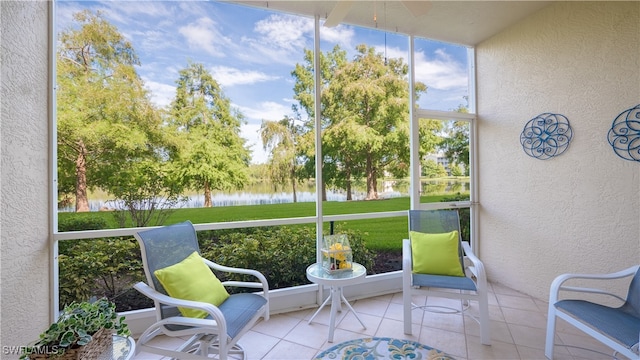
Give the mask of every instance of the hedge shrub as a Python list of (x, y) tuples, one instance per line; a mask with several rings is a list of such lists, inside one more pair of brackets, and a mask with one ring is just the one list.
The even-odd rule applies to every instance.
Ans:
[(60, 307), (75, 301), (85, 301), (94, 296), (99, 297), (106, 297), (112, 301), (130, 289), (133, 283), (145, 279), (138, 242), (133, 237), (116, 237), (114, 238), (107, 238), (64, 241), (66, 249), (59, 254), (59, 281)]
[[(65, 245), (59, 256), (59, 287), (61, 308), (73, 301), (83, 301), (93, 297), (106, 297), (118, 305), (118, 311), (130, 310), (148, 307), (149, 301), (130, 287), (137, 281), (145, 281), (145, 277), (137, 241), (131, 237), (114, 237), (108, 238), (62, 241)], [(198, 233), (201, 252), (204, 257), (227, 266), (256, 269), (267, 277), (271, 289), (285, 288), (309, 283), (305, 274), (306, 267), (315, 262), (315, 228), (307, 226), (273, 227), (203, 231)], [(348, 235), (353, 251), (355, 261), (371, 270), (373, 266), (374, 254), (365, 247), (365, 241), (359, 232), (343, 231)], [(254, 280), (240, 276), (227, 276), (227, 274), (216, 274), (223, 280)]]
[[(268, 280), (270, 289), (275, 289), (307, 284), (311, 283), (306, 279), (306, 268), (316, 261), (316, 252), (315, 229), (310, 227), (283, 227), (257, 228), (247, 232), (242, 232), (237, 229), (232, 233), (227, 233), (215, 238), (204, 239), (200, 235), (201, 249), (204, 257), (216, 262), (229, 266), (255, 269), (263, 273)], [(347, 231), (354, 256), (354, 261), (360, 263), (369, 269), (373, 266), (374, 255), (366, 248), (364, 240), (359, 233)], [(250, 278), (238, 275), (229, 277), (224, 274), (217, 274), (224, 279), (233, 280), (250, 280)]]

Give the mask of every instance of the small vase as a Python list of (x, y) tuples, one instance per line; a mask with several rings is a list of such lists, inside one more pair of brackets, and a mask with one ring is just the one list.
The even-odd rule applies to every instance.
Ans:
[(352, 271), (352, 265), (353, 259), (351, 247), (347, 236), (343, 234), (339, 234), (337, 235), (327, 235), (324, 237), (323, 244), (321, 251), (322, 255), (322, 266), (325, 271), (330, 274), (338, 272), (348, 271)]

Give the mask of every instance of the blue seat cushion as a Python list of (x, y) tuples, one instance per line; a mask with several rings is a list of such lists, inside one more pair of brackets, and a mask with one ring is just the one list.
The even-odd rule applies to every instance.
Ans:
[(638, 337), (640, 333), (640, 318), (637, 317), (619, 308), (614, 308), (582, 300), (562, 300), (555, 303), (555, 307), (564, 311), (572, 315), (576, 318), (619, 342), (629, 348), (638, 343)]
[(223, 314), (227, 322), (227, 333), (231, 338), (235, 338), (238, 333), (242, 331), (247, 324), (266, 303), (267, 301), (265, 298), (259, 295), (248, 293), (241, 293), (239, 294), (233, 294), (219, 306), (219, 308)]
[(472, 291), (477, 291), (475, 283), (469, 277), (448, 276), (421, 274), (412, 274), (412, 285), (414, 286), (429, 287), (444, 288), (465, 290)]
[[(241, 332), (248, 323), (267, 302), (265, 298), (259, 295), (250, 293), (242, 293), (238, 294), (233, 294), (222, 303), (219, 307), (227, 323), (227, 333), (229, 337), (234, 338)], [(182, 316), (174, 307), (167, 307), (163, 313), (163, 317), (176, 316)], [(164, 325), (168, 330), (176, 331), (190, 328), (189, 326), (177, 325), (169, 325)], [(206, 319), (212, 319), (211, 316), (207, 316)]]

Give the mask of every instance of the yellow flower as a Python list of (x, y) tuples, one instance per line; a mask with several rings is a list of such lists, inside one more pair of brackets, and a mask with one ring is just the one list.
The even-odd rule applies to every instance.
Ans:
[(346, 261), (346, 253), (351, 250), (350, 249), (349, 247), (345, 247), (340, 243), (334, 243), (329, 248), (331, 256), (332, 257), (337, 260), (342, 262)]

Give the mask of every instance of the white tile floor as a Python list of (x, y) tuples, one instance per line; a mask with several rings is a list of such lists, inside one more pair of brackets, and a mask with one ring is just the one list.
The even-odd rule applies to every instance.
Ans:
[[(346, 340), (374, 336), (410, 339), (446, 352), (460, 360), (469, 359), (545, 359), (544, 351), (547, 303), (497, 284), (490, 284), (489, 303), (492, 346), (480, 345), (478, 324), (471, 318), (458, 315), (426, 313), (421, 317), (415, 310), (413, 320), (413, 335), (408, 336), (403, 333), (402, 313), (402, 294), (398, 293), (350, 302), (367, 328), (362, 327), (350, 310), (343, 306), (343, 313), (338, 313), (333, 343), (327, 343), (329, 316), (329, 306), (325, 307), (310, 325), (307, 321), (317, 309), (312, 309), (275, 315), (267, 322), (260, 321), (240, 341), (247, 353), (247, 359), (300, 360), (313, 359), (319, 352)], [(593, 349), (610, 355), (611, 351), (560, 320), (558, 324), (557, 343)], [(569, 347), (555, 347), (555, 358), (559, 360), (606, 359), (602, 354)], [(142, 352), (135, 356), (135, 360), (150, 360), (163, 359), (155, 355)], [(176, 339), (164, 338), (157, 340), (165, 347), (177, 347)], [(449, 301), (429, 298), (429, 301)]]

